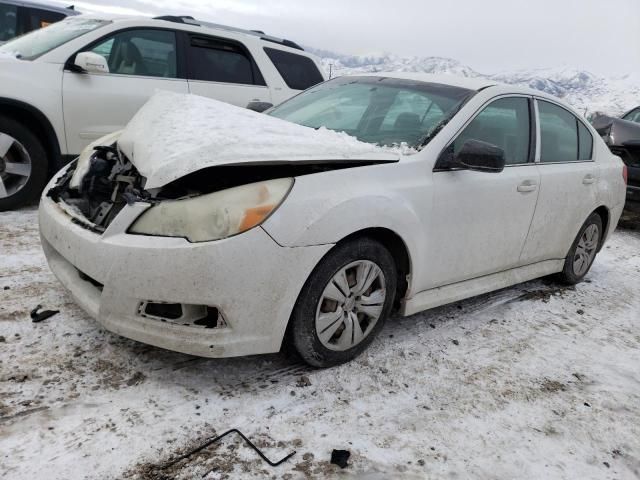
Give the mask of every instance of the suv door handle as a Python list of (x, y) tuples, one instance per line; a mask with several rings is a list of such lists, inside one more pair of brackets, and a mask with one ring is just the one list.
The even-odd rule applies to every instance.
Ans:
[(587, 185), (595, 183), (596, 179), (594, 175), (590, 174), (586, 174), (582, 181), (583, 184)]
[(517, 191), (522, 193), (535, 191), (537, 188), (537, 184), (535, 181), (529, 180), (525, 180), (517, 187)]

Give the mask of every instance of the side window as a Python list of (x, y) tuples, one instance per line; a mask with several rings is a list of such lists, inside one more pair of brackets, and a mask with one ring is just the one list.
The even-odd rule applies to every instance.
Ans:
[(35, 30), (46, 27), (53, 23), (63, 20), (66, 16), (61, 13), (44, 10), (33, 8), (29, 8), (27, 13), (28, 19), (28, 31)]
[(114, 74), (177, 78), (176, 34), (170, 30), (129, 30), (118, 33), (104, 40), (92, 48), (92, 52), (102, 55), (107, 61), (110, 73)]
[(196, 80), (250, 85), (265, 85), (264, 79), (250, 54), (240, 45), (222, 40), (202, 37), (192, 37), (188, 51), (188, 79)]
[(592, 135), (587, 128), (582, 122), (578, 121), (578, 133), (579, 139), (578, 160), (592, 160), (593, 139)]
[(486, 107), (474, 118), (454, 141), (450, 147), (451, 153), (455, 155), (462, 147), (467, 140), (477, 140), (497, 146), (505, 152), (505, 164), (510, 165), (527, 163), (529, 158), (531, 129), (530, 124), (529, 102), (527, 98), (519, 97), (511, 97), (496, 100)]
[(540, 126), (541, 143), (540, 162), (565, 162), (576, 161), (579, 157), (578, 125), (580, 123), (575, 116), (566, 110), (558, 106), (548, 102), (538, 100), (538, 106)]
[(17, 36), (17, 6), (0, 3), (0, 42), (7, 41)]
[(640, 108), (636, 108), (638, 109), (633, 110), (623, 117), (624, 120), (632, 121), (633, 122), (640, 123)]
[(272, 48), (265, 47), (264, 51), (273, 63), (285, 82), (289, 88), (296, 90), (304, 90), (312, 86), (325, 81), (314, 62), (310, 58), (281, 50)]

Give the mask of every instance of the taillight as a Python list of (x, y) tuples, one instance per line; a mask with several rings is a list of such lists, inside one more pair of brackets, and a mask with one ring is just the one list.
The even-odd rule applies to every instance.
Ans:
[(625, 185), (629, 184), (628, 183), (628, 169), (626, 163), (624, 166), (623, 164), (623, 169), (622, 174)]

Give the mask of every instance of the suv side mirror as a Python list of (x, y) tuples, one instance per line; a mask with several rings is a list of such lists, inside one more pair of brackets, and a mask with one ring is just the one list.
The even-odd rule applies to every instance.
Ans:
[(81, 52), (76, 55), (74, 65), (77, 67), (83, 72), (94, 73), (109, 73), (109, 67), (106, 59), (101, 55), (91, 52)]
[(468, 139), (463, 145), (460, 151), (453, 157), (453, 166), (482, 172), (489, 172), (498, 173), (504, 170), (505, 162), (505, 154), (504, 150), (492, 144), (478, 140), (472, 139)]

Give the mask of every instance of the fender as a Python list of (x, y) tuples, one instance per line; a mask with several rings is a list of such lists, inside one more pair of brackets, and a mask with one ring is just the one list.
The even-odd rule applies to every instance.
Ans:
[[(393, 231), (404, 243), (408, 252), (411, 272), (415, 272), (413, 267), (423, 264), (427, 241), (423, 221), (406, 196), (410, 196), (423, 205), (427, 213), (431, 207), (431, 189), (425, 188), (424, 177), (421, 182), (406, 179), (420, 178), (406, 174), (406, 169), (399, 164), (360, 167), (298, 177), (290, 194), (281, 207), (263, 224), (263, 228), (280, 246), (293, 247), (333, 244), (359, 231), (374, 228), (381, 228)], [(395, 185), (394, 178), (405, 177)], [(412, 292), (408, 291), (407, 296), (411, 296)]]

